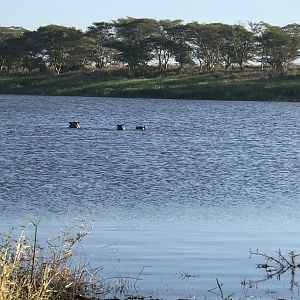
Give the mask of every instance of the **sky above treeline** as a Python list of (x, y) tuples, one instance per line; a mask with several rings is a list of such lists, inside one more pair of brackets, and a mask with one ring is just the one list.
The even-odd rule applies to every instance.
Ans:
[(74, 27), (78, 29), (85, 30), (94, 22), (107, 21), (107, 22), (128, 16), (138, 18), (169, 19), (180, 19), (186, 22), (196, 21), (200, 23), (212, 23), (217, 22), (229, 24), (240, 24), (244, 25), (250, 22), (256, 22), (263, 21), (275, 25), (282, 26), (293, 23), (300, 23), (300, 0), (1, 0), (1, 13), (0, 26), (20, 26), (30, 30), (34, 30), (41, 26), (52, 24)]

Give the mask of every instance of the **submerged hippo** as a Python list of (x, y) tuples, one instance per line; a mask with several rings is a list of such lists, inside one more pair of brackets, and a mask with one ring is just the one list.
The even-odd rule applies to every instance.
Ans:
[(69, 128), (80, 128), (80, 122), (69, 122)]
[(145, 125), (138, 125), (137, 127), (136, 125), (136, 130), (140, 130), (144, 131), (145, 129)]
[(120, 130), (125, 130), (125, 125), (123, 124), (117, 124), (117, 128), (115, 129)]

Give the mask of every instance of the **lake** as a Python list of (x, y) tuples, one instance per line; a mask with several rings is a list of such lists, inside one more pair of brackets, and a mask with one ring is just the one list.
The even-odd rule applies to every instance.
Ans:
[[(63, 226), (74, 224), (76, 218), (82, 218), (88, 223), (93, 222), (95, 226), (83, 245), (92, 266), (103, 266), (103, 276), (128, 278), (128, 293), (171, 299), (186, 298), (219, 298), (216, 279), (220, 282), (225, 296), (235, 293), (234, 298), (300, 298), (297, 285), (290, 289), (291, 274), (287, 272), (279, 278), (265, 279), (265, 270), (255, 268), (257, 264), (265, 263), (264, 259), (256, 256), (249, 259), (249, 249), (258, 250), (275, 256), (279, 248), (286, 256), (289, 251), (300, 252), (300, 103), (135, 99), (29, 96), (0, 95), (0, 170), (0, 228), (4, 233), (12, 226), (22, 226), (33, 220), (39, 221), (39, 237), (43, 239), (56, 234)], [(80, 121), (81, 129), (68, 129), (68, 121)], [(116, 123), (124, 122), (126, 131), (116, 131)], [(146, 124), (146, 131), (134, 130), (138, 124)]]

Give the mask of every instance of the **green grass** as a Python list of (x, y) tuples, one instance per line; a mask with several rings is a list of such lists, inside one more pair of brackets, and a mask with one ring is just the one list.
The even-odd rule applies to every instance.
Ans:
[(154, 78), (132, 78), (129, 76), (98, 73), (76, 73), (64, 74), (57, 76), (33, 76), (11, 77), (0, 77), (0, 94), (7, 94), (62, 95), (109, 97), (153, 98), (217, 100), (262, 100), (285, 101), (300, 101), (300, 79), (299, 75), (274, 77), (266, 71), (248, 70), (243, 72), (237, 71), (220, 71), (212, 73), (186, 73), (178, 75), (159, 76)]

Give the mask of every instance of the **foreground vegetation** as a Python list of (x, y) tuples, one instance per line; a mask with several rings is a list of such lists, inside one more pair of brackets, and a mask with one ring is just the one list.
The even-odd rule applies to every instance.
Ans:
[(300, 72), (297, 68), (285, 75), (275, 74), (267, 70), (262, 70), (252, 69), (241, 71), (227, 70), (200, 73), (196, 69), (192, 70), (182, 71), (179, 75), (174, 72), (163, 73), (159, 75), (150, 73), (142, 74), (134, 74), (127, 72), (114, 71), (108, 72), (101, 71), (97, 72), (83, 73), (69, 73), (58, 75), (10, 76), (0, 77), (0, 94), (8, 94), (47, 95), (57, 95), (62, 96), (69, 95), (107, 97), (118, 97), (176, 99), (231, 100), (256, 100), (289, 101), (300, 101)]
[(75, 235), (74, 227), (66, 230), (57, 238), (48, 240), (43, 247), (37, 242), (37, 225), (34, 224), (35, 228), (33, 238), (28, 238), (25, 230), (18, 239), (13, 239), (13, 232), (3, 236), (0, 247), (0, 300), (54, 300), (93, 299), (99, 292), (105, 293), (103, 282), (96, 279), (96, 271), (90, 269), (87, 265), (83, 265), (77, 268), (72, 267), (72, 260), (78, 245), (86, 233), (81, 226)]

